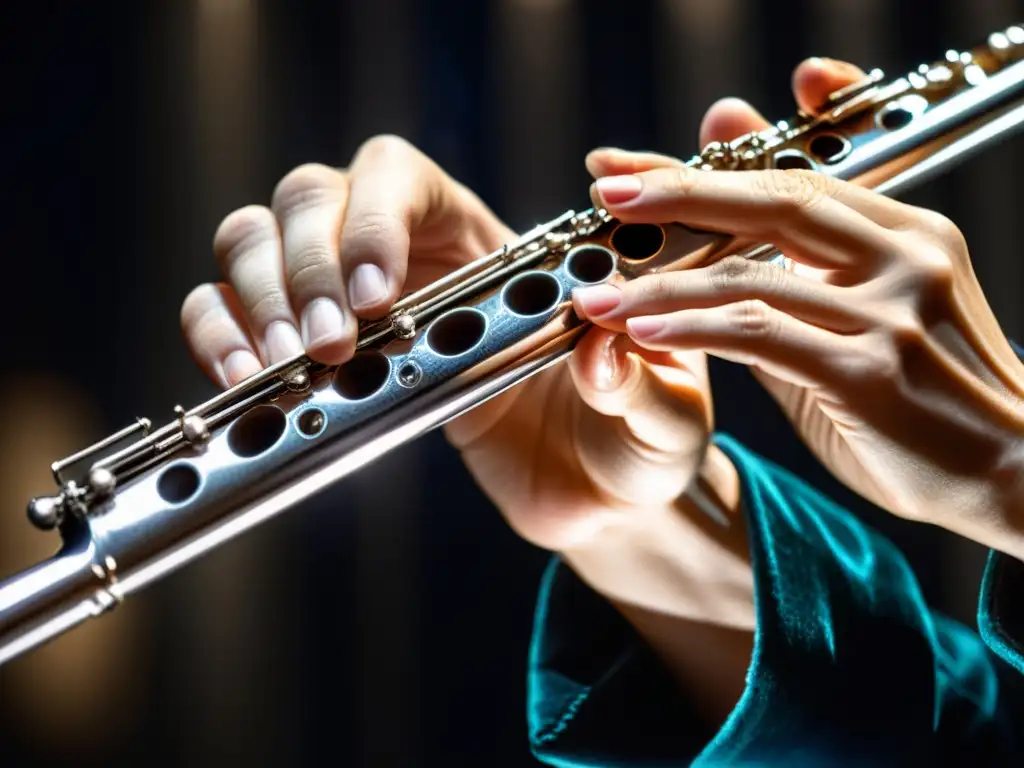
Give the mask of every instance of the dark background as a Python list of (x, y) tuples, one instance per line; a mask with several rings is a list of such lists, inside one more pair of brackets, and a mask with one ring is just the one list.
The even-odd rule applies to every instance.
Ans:
[[(56, 542), (28, 528), (23, 509), (31, 494), (50, 491), (49, 462), (144, 415), (163, 423), (176, 403), (190, 406), (214, 393), (188, 357), (177, 326), (180, 302), (193, 285), (217, 277), (209, 245), (219, 219), (244, 203), (267, 203), (276, 180), (303, 161), (345, 165), (361, 141), (381, 131), (403, 134), (471, 187), (518, 230), (588, 204), (583, 154), (594, 145), (614, 145), (692, 155), (701, 114), (720, 95), (744, 96), (775, 120), (791, 115), (790, 71), (806, 55), (829, 55), (897, 74), (1022, 19), (1024, 6), (1010, 0), (943, 2), (699, 0), (624, 3), (607, 0), (413, 0), (54, 2), (3, 3), (0, 250), (4, 291), (0, 306), (0, 576), (47, 556)], [(547, 556), (513, 536), (437, 433), (397, 451), (306, 504), (160, 583), (115, 612), (0, 670), (0, 764), (167, 766), (287, 765), (418, 766), (527, 766), (525, 667), (535, 590)], [(892, 536), (910, 557), (932, 602), (972, 625), (984, 552), (934, 529), (893, 520), (843, 491), (807, 454), (768, 398), (741, 369), (714, 364), (720, 427), (802, 474)], [(1021, 141), (1017, 139), (907, 198), (952, 216), (968, 236), (981, 282), (1010, 336), (1024, 339), (1019, 220)]]

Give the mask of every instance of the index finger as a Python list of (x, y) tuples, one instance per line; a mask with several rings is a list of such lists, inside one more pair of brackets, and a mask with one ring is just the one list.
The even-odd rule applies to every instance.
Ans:
[(894, 252), (896, 233), (888, 231), (911, 219), (903, 204), (819, 173), (793, 170), (743, 171), (705, 171), (683, 168), (652, 170), (628, 176), (604, 177), (594, 183), (594, 196), (619, 221), (653, 223), (679, 222), (693, 227), (752, 239), (794, 251), (790, 255), (813, 267), (828, 269), (871, 264)]
[(349, 199), (340, 238), (340, 259), (351, 310), (359, 317), (373, 319), (384, 315), (397, 299), (403, 288), (407, 273), (410, 242), (413, 231), (427, 229), (433, 224), (442, 222), (446, 214), (457, 209), (453, 181), (435, 164), (406, 141), (397, 137), (385, 136), (368, 141), (358, 152), (350, 168)]

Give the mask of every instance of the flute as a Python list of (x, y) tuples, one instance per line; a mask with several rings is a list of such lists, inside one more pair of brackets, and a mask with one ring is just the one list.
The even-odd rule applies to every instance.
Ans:
[[(173, 417), (156, 430), (146, 418), (51, 466), (57, 493), (30, 501), (27, 516), (37, 528), (60, 531), (62, 546), (53, 557), (0, 583), (0, 665), (116, 606), (127, 596), (290, 507), (395, 448), (451, 420), (543, 370), (564, 361), (588, 326), (575, 315), (570, 298), (573, 288), (660, 272), (705, 266), (729, 255), (771, 262), (782, 258), (772, 243), (748, 245), (727, 234), (694, 230), (681, 224), (624, 224), (598, 208), (569, 211), (442, 279), (402, 298), (384, 319), (361, 323), (355, 356), (340, 366), (324, 366), (301, 354), (269, 368), (189, 410), (176, 406)], [(1024, 26), (1013, 26), (990, 35), (985, 43), (963, 52), (948, 50), (943, 58), (894, 79), (875, 69), (860, 81), (831, 94), (821, 109), (728, 142), (711, 144), (687, 164), (702, 170), (799, 170), (822, 173), (893, 196), (961, 163), (1024, 127)]]

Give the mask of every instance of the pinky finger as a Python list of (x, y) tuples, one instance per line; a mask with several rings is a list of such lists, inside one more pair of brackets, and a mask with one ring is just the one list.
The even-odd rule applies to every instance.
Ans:
[(181, 325), (190, 352), (203, 371), (216, 383), (225, 388), (231, 387), (259, 372), (262, 367), (255, 352), (255, 347), (241, 320), (244, 315), (239, 299), (232, 288), (224, 284), (205, 284), (194, 289), (184, 301), (181, 312)]
[(670, 351), (700, 349), (718, 357), (758, 367), (795, 384), (814, 387), (833, 387), (840, 384), (843, 377), (841, 361), (855, 354), (854, 339), (804, 322), (761, 301), (748, 300), (717, 307), (684, 310), (667, 314), (630, 318), (626, 324), (629, 335), (637, 344), (648, 349)]

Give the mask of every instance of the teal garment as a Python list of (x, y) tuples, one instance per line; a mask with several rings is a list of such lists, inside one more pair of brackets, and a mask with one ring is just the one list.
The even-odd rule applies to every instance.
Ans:
[(715, 439), (741, 472), (755, 589), (757, 631), (744, 694), (719, 731), (703, 733), (689, 704), (673, 686), (665, 670), (616, 611), (555, 558), (547, 570), (539, 597), (528, 671), (528, 724), (532, 753), (545, 764), (562, 767), (757, 766), (1024, 765), (1024, 750), (1015, 732), (1024, 732), (1023, 657), (1015, 640), (1024, 626), (1024, 564), (992, 554), (981, 592), (978, 633), (928, 608), (906, 559), (894, 545), (795, 476), (721, 434)]

